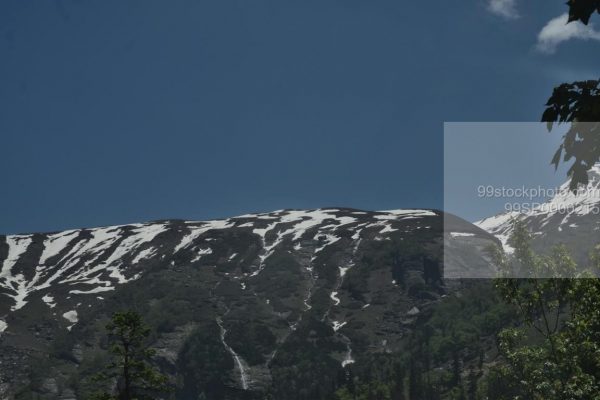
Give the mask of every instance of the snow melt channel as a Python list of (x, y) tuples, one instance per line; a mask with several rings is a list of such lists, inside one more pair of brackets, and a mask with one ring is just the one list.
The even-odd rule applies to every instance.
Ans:
[(221, 340), (223, 344), (227, 351), (231, 354), (235, 361), (239, 371), (240, 377), (240, 382), (243, 390), (248, 390), (248, 380), (247, 376), (246, 369), (240, 356), (226, 343), (225, 338), (227, 331), (223, 326), (221, 318), (217, 318), (216, 321), (220, 329), (221, 333)]

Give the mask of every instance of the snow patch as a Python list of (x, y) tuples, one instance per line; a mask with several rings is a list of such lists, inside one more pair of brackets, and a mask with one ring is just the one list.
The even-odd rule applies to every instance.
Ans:
[(378, 212), (384, 213), (393, 214), (397, 216), (411, 216), (418, 217), (430, 216), (434, 216), (438, 215), (434, 212), (430, 210), (414, 209), (397, 209), (395, 210), (388, 210), (380, 211)]
[[(314, 255), (322, 251), (328, 246), (340, 240), (341, 238), (336, 236), (332, 234), (322, 234), (318, 233), (315, 237), (314, 240), (319, 240), (322, 244), (314, 251)], [(313, 255), (313, 259), (315, 258)]]
[(67, 331), (68, 329), (70, 331), (74, 325), (78, 322), (78, 316), (77, 311), (73, 310), (66, 312), (61, 316), (64, 318), (68, 321), (71, 322), (71, 325), (67, 327)]
[(471, 237), (476, 235), (474, 233), (460, 232), (450, 232), (451, 237)]
[(350, 364), (356, 363), (352, 356), (352, 350), (349, 344), (347, 346), (347, 352), (345, 357), (341, 364), (343, 368)]
[(153, 248), (148, 248), (139, 252), (137, 256), (133, 259), (132, 263), (134, 264), (138, 264), (141, 260), (146, 259), (150, 257), (155, 253), (155, 249)]
[(0, 273), (0, 286), (8, 290), (8, 296), (12, 298), (16, 302), (11, 308), (12, 312), (21, 309), (27, 302), (25, 301), (28, 291), (28, 283), (23, 275), (19, 273), (13, 273), (12, 269), (19, 259), (26, 251), (32, 241), (31, 236), (14, 235), (16, 236), (6, 236), (6, 242), (8, 246), (8, 253), (7, 257), (4, 261)]
[(338, 267), (340, 272), (340, 277), (342, 278), (346, 275), (347, 271), (352, 267), (349, 266), (347, 267)]
[(398, 229), (392, 228), (392, 226), (388, 224), (386, 224), (383, 229), (379, 232), (381, 234), (386, 233), (390, 233), (396, 231), (398, 231)]
[(347, 324), (347, 322), (346, 321), (342, 322), (336, 321), (332, 321), (332, 324), (333, 330), (337, 332), (338, 330)]
[(47, 260), (55, 256), (61, 252), (70, 241), (76, 237), (79, 233), (79, 231), (73, 230), (69, 230), (56, 234), (48, 236), (44, 242), (44, 249), (38, 263), (41, 265), (45, 264)]
[(56, 305), (56, 304), (53, 297), (49, 295), (46, 295), (42, 297), (42, 301), (47, 304), (50, 308), (54, 308)]
[(337, 297), (338, 293), (337, 291), (333, 291), (330, 295), (330, 298), (334, 301), (336, 306), (340, 304), (340, 299)]
[(227, 220), (215, 220), (204, 222), (202, 226), (198, 227), (190, 227), (190, 233), (183, 238), (179, 244), (175, 247), (174, 251), (175, 253), (189, 246), (192, 242), (203, 234), (210, 230), (225, 229), (234, 226), (234, 222)]
[(414, 307), (410, 309), (407, 313), (407, 315), (411, 316), (415, 316), (419, 314), (420, 312), (420, 311), (415, 305)]
[(103, 287), (97, 287), (86, 291), (78, 290), (70, 290), (69, 293), (72, 294), (92, 294), (110, 291), (115, 290), (115, 288), (111, 286), (107, 286)]

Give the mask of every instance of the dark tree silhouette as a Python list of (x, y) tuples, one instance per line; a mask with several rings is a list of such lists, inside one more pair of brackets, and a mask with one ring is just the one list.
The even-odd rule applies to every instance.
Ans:
[[(600, 80), (589, 80), (562, 84), (555, 88), (551, 96), (546, 104), (546, 108), (542, 116), (542, 121), (548, 123), (548, 129), (552, 130), (554, 122), (572, 124), (563, 138), (563, 142), (559, 147), (554, 156), (551, 163), (557, 168), (562, 158), (562, 162), (574, 161), (567, 173), (571, 180), (570, 185), (571, 190), (575, 190), (579, 185), (588, 183), (587, 172), (596, 162), (600, 161), (600, 124), (594, 123), (600, 120)], [(593, 12), (600, 12), (600, 0), (569, 0), (567, 4), (569, 8), (569, 16), (568, 23), (582, 23), (587, 25)]]
[(600, 160), (600, 123), (596, 122), (600, 120), (600, 81), (590, 80), (561, 85), (555, 88), (552, 95), (548, 101), (542, 120), (548, 123), (548, 129), (551, 130), (554, 122), (567, 123), (571, 124), (551, 162), (557, 168), (561, 161), (566, 162), (574, 158), (574, 162), (567, 172), (571, 179), (570, 187), (573, 191), (581, 184), (588, 184), (587, 172), (594, 164)]
[(113, 386), (116, 381), (115, 393), (102, 392), (95, 395), (95, 399), (110, 400), (108, 399), (131, 400), (153, 399), (155, 394), (168, 391), (167, 378), (150, 365), (151, 358), (156, 352), (145, 343), (151, 330), (144, 324), (140, 315), (134, 311), (116, 312), (112, 317), (111, 321), (106, 327), (109, 344), (109, 350), (113, 357), (112, 362), (107, 366), (106, 370), (97, 377), (97, 381), (103, 381)]
[(600, 13), (600, 0), (570, 0), (566, 3), (569, 7), (569, 22), (576, 21), (580, 21), (587, 25), (591, 16), (595, 11)]

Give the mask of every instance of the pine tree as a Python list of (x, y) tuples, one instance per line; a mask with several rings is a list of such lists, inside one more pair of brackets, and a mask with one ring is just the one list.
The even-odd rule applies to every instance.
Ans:
[(476, 400), (477, 396), (477, 380), (478, 378), (473, 367), (472, 366), (469, 370), (467, 386), (467, 396), (468, 400)]
[(109, 385), (117, 384), (112, 392), (99, 392), (93, 397), (97, 400), (131, 400), (154, 399), (153, 395), (168, 391), (167, 377), (154, 368), (149, 362), (156, 352), (145, 344), (151, 330), (144, 324), (140, 315), (134, 311), (116, 312), (106, 327), (108, 336), (109, 350), (113, 359), (104, 372), (98, 375), (96, 381), (102, 381)]

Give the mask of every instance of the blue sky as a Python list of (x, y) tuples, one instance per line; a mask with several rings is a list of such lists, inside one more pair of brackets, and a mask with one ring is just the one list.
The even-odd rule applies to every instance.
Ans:
[(478, 220), (507, 211), (531, 209), (549, 199), (565, 181), (568, 168), (567, 164), (561, 163), (556, 171), (549, 163), (560, 143), (560, 139), (566, 131), (567, 125), (556, 125), (550, 135), (544, 122), (451, 122), (444, 125), (444, 210), (472, 221)]
[(54, 230), (170, 218), (205, 219), (273, 209), (342, 206), (370, 209), (443, 206), (443, 121), (538, 121), (551, 88), (562, 81), (597, 77), (600, 43), (595, 30), (569, 30), (565, 35), (550, 22), (566, 11), (563, 1), (525, 1), (493, 0), (415, 2), (391, 1), (162, 1), (8, 1), (0, 3), (0, 167), (4, 173), (0, 198), (0, 233), (10, 233)]

